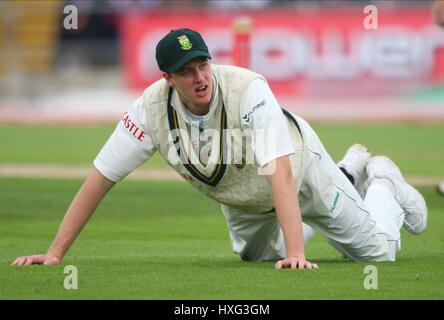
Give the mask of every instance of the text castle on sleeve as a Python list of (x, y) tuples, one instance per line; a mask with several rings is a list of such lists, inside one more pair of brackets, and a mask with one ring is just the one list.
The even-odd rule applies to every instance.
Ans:
[(126, 112), (125, 112), (122, 118), (122, 123), (137, 140), (142, 141), (145, 136), (145, 132), (138, 127), (129, 117), (128, 113)]

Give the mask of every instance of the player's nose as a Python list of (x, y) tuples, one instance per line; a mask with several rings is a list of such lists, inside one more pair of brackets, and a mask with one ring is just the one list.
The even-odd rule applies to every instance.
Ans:
[(200, 83), (204, 82), (205, 78), (203, 72), (201, 70), (197, 70), (195, 73), (195, 77), (194, 79), (196, 83)]

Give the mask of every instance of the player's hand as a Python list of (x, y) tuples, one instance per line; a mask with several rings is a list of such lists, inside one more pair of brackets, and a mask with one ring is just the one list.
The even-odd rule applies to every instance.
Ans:
[(277, 269), (287, 268), (296, 269), (317, 269), (319, 268), (317, 264), (308, 261), (303, 257), (290, 257), (282, 260), (277, 261), (275, 265), (276, 270)]
[(60, 263), (61, 262), (59, 258), (54, 256), (42, 255), (34, 255), (30, 256), (25, 256), (19, 257), (10, 265), (15, 266), (19, 266), (36, 264), (51, 265), (55, 265)]

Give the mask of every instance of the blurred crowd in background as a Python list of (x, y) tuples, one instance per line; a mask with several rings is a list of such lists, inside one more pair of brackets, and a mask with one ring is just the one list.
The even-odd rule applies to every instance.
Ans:
[(83, 63), (102, 64), (112, 64), (118, 61), (118, 36), (118, 16), (124, 13), (133, 12), (152, 12), (156, 10), (171, 10), (176, 11), (197, 9), (218, 9), (227, 11), (252, 10), (258, 10), (268, 8), (290, 8), (304, 10), (316, 10), (321, 8), (350, 7), (363, 7), (369, 4), (373, 4), (379, 7), (390, 7), (427, 6), (431, 2), (427, 0), (384, 0), (374, 1), (352, 0), (116, 0), (67, 0), (64, 5), (76, 5), (81, 15), (79, 29), (75, 31), (61, 29), (60, 40), (60, 61), (64, 63), (81, 58)]
[[(392, 0), (370, 1), (348, 0), (215, 0), (97, 0), (0, 0), (0, 103), (9, 97), (14, 99), (25, 98), (31, 100), (44, 92), (59, 90), (60, 86), (98, 86), (106, 82), (112, 87), (129, 87), (125, 83), (125, 73), (132, 72), (122, 60), (122, 41), (126, 41), (122, 34), (122, 16), (138, 16), (142, 14), (147, 21), (152, 17), (158, 16), (160, 12), (177, 16), (182, 16), (206, 10), (237, 14), (247, 14), (266, 10), (283, 9), (310, 13), (315, 16), (317, 12), (336, 9), (352, 9), (361, 14), (364, 7), (371, 4), (381, 8), (419, 8), (429, 11), (432, 1), (425, 0)], [(78, 11), (78, 24), (76, 29), (64, 29), (63, 20), (68, 13), (62, 10), (72, 4)], [(408, 46), (407, 55), (412, 53), (414, 60), (418, 46)], [(435, 69), (442, 73), (444, 57), (441, 51), (440, 64)], [(404, 39), (397, 42), (402, 50)], [(433, 43), (428, 45), (436, 45), (437, 39), (432, 37)], [(409, 17), (410, 23), (415, 24), (414, 18)], [(337, 69), (348, 70), (338, 65)], [(424, 64), (431, 63), (426, 58)], [(273, 54), (273, 48), (268, 50)], [(266, 61), (273, 61), (273, 57)]]
[[(74, 0), (24, 1), (6, 0), (0, 2), (0, 48), (2, 46), (0, 70), (10, 67), (11, 59), (18, 59), (16, 52), (11, 53), (9, 58), (4, 49), (12, 46), (17, 42), (17, 47), (25, 50), (30, 54), (36, 52), (34, 60), (28, 63), (27, 69), (34, 69), (45, 68), (55, 64), (79, 63), (85, 65), (110, 65), (117, 64), (119, 51), (118, 16), (127, 12), (148, 13), (157, 10), (168, 10), (177, 11), (195, 9), (213, 9), (229, 11), (250, 10), (258, 10), (266, 8), (294, 8), (302, 10), (316, 10), (321, 8), (350, 7), (363, 7), (369, 4), (373, 4), (379, 7), (391, 7), (428, 6), (431, 1), (427, 0), (386, 0), (372, 1), (350, 0), (205, 0)], [(61, 22), (62, 16), (62, 7), (73, 4), (78, 9), (79, 15), (78, 30), (65, 30)], [(43, 53), (51, 42), (55, 40), (56, 50)], [(39, 16), (44, 18), (39, 20)]]

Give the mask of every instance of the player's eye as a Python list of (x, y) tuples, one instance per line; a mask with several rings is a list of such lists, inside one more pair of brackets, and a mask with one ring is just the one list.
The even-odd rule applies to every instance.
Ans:
[(187, 69), (183, 70), (180, 74), (183, 76), (186, 76), (191, 74), (191, 69)]
[(200, 70), (205, 70), (207, 68), (208, 64), (206, 61), (199, 66)]

